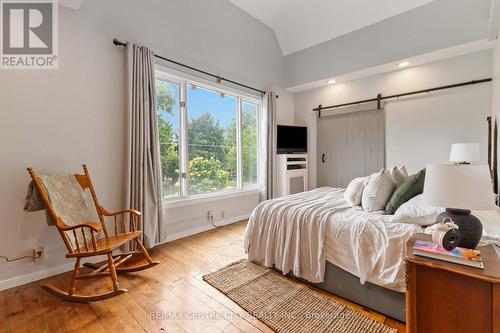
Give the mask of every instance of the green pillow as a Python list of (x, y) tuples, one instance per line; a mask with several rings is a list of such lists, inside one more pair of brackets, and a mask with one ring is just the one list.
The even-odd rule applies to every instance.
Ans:
[(417, 195), (423, 193), (425, 174), (426, 170), (424, 169), (417, 173), (408, 177), (393, 193), (386, 205), (385, 212), (387, 214), (394, 214), (399, 207), (406, 202)]

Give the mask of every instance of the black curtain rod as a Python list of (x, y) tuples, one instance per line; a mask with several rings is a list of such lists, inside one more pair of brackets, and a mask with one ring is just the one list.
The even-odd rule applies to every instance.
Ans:
[[(221, 84), (221, 81), (225, 81), (232, 84), (252, 90), (258, 92), (263, 95), (267, 92), (264, 91), (229, 79), (227, 79), (222, 77), (208, 72), (188, 65), (179, 62), (162, 56), (155, 54), (154, 56), (159, 59), (169, 62), (188, 69), (201, 73), (205, 75), (210, 76), (216, 79), (217, 83)], [(113, 44), (117, 46), (127, 46), (127, 43), (120, 41), (116, 38), (113, 39)]]
[(383, 96), (380, 94), (375, 98), (361, 100), (353, 102), (346, 103), (322, 107), (324, 106), (320, 105), (316, 108), (313, 109), (314, 112), (318, 111), (321, 117), (321, 111), (331, 109), (354, 105), (362, 104), (372, 102), (378, 102), (378, 109), (382, 108), (380, 102), (384, 100), (418, 94), (453, 88), (471, 85), (483, 83), (492, 81), (492, 78), (488, 78), (484, 79), (476, 80), (454, 84), (427, 89), (397, 94), (393, 95)]

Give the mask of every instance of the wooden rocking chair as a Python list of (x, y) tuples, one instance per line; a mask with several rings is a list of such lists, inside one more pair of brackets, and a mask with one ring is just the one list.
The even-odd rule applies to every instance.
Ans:
[[(141, 232), (137, 225), (140, 212), (132, 209), (128, 209), (112, 213), (105, 210), (99, 203), (85, 163), (83, 166), (84, 174), (73, 174), (76, 180), (83, 190), (90, 189), (100, 223), (90, 221), (76, 225), (68, 225), (58, 214), (51, 203), (50, 196), (39, 177), (35, 173), (31, 167), (27, 169), (42, 200), (51, 217), (55, 222), (57, 228), (68, 250), (66, 258), (77, 258), (68, 292), (59, 289), (51, 285), (43, 285), (42, 287), (52, 294), (65, 300), (84, 303), (103, 300), (125, 293), (127, 290), (119, 287), (117, 273), (135, 272), (156, 266), (159, 262), (153, 261), (140, 240)], [(75, 295), (77, 280), (107, 277), (111, 278), (113, 286), (113, 291), (101, 294), (89, 295)], [(93, 257), (106, 254), (107, 260), (104, 264), (92, 263), (85, 263), (84, 266), (93, 269), (91, 273), (80, 275), (79, 271), (81, 259), (87, 257)], [(137, 246), (137, 251), (113, 254), (113, 251), (129, 242), (134, 242)], [(114, 236), (109, 234), (103, 217), (114, 217)], [(129, 214), (128, 231), (125, 218), (125, 214)], [(104, 234), (104, 238), (97, 237), (101, 230)], [(122, 216), (121, 225), (117, 219), (117, 216)]]

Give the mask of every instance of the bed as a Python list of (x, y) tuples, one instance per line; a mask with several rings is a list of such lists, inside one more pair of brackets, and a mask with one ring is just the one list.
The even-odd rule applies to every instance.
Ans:
[[(432, 227), (426, 229), (419, 224), (408, 220), (394, 222), (391, 215), (386, 215), (382, 212), (366, 212), (360, 207), (351, 207), (344, 199), (344, 189), (325, 187), (309, 191), (266, 201), (259, 204), (252, 213), (245, 234), (245, 249), (249, 260), (267, 267), (273, 267), (285, 274), (289, 274), (313, 284), (320, 288), (401, 321), (405, 321), (405, 286), (403, 261), (401, 255), (405, 241), (418, 232), (428, 232)], [(483, 239), (489, 239), (498, 243), (497, 235), (500, 235), (500, 215), (498, 211), (474, 212), (483, 222)], [(436, 215), (429, 215), (426, 219), (433, 223)]]
[[(318, 287), (363, 306), (404, 322), (405, 318), (405, 285), (403, 260), (401, 256), (405, 242), (416, 233), (429, 232), (430, 227), (426, 229), (419, 224), (409, 220), (393, 221), (392, 215), (384, 215), (384, 211), (366, 212), (360, 207), (351, 207), (344, 199), (344, 189), (326, 187), (262, 202), (253, 211), (245, 233), (244, 244), (249, 260), (267, 267), (273, 267), (285, 274), (289, 274), (313, 284)], [(491, 242), (499, 244), (500, 226), (500, 211), (491, 211), (473, 212), (483, 223), (483, 241)], [(429, 215), (426, 219), (433, 223), (436, 215)]]
[(249, 221), (245, 235), (245, 247), (249, 260), (267, 267), (274, 267), (285, 274), (290, 274), (314, 284), (320, 288), (402, 321), (405, 321), (404, 296), (405, 285), (401, 253), (404, 242), (413, 235), (423, 231), (419, 225), (404, 223), (390, 223), (390, 215), (383, 215), (383, 212), (366, 212), (360, 207), (351, 207), (344, 199), (344, 189), (325, 187), (263, 202), (254, 211)]

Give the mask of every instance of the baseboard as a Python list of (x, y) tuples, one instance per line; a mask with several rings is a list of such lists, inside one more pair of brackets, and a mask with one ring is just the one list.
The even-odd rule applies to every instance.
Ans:
[[(70, 271), (74, 268), (74, 263), (67, 263), (61, 265), (26, 274), (11, 278), (6, 280), (0, 281), (0, 291), (12, 288), (49, 277)], [(178, 233), (169, 235), (164, 243), (187, 237), (199, 233), (216, 228), (210, 224), (209, 224)], [(238, 222), (249, 218), (251, 214), (245, 214), (227, 219), (225, 219), (216, 223), (217, 226), (223, 226)], [(99, 261), (99, 257), (94, 257), (92, 261)]]
[[(70, 262), (38, 271), (33, 272), (10, 278), (6, 280), (0, 281), (0, 291), (12, 288), (43, 279), (49, 277), (60, 274), (70, 271), (74, 269), (74, 262)], [(82, 264), (86, 262), (98, 262), (105, 259), (105, 256), (98, 256), (90, 258), (85, 258), (82, 260)], [(60, 254), (64, 256), (64, 253)]]
[[(158, 245), (170, 242), (179, 239), (194, 235), (203, 232), (214, 229), (216, 228), (210, 224), (205, 225), (194, 228), (181, 232), (169, 235), (167, 237), (166, 241), (158, 244)], [(217, 227), (219, 227), (227, 225), (241, 221), (249, 218), (251, 214), (247, 213), (242, 215), (222, 220), (215, 223)]]
[(57, 266), (34, 272), (26, 274), (11, 278), (6, 280), (0, 281), (0, 291), (8, 289), (22, 285), (39, 280), (52, 276), (66, 272), (72, 270), (74, 267), (74, 263), (68, 263)]

